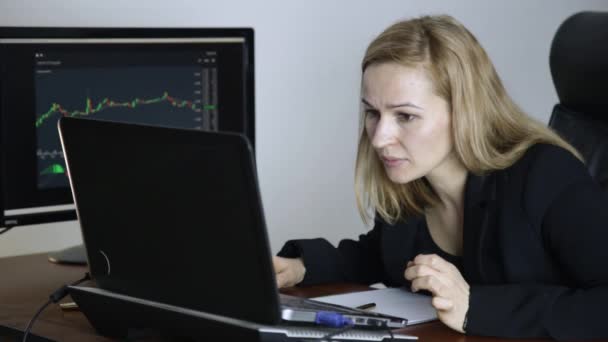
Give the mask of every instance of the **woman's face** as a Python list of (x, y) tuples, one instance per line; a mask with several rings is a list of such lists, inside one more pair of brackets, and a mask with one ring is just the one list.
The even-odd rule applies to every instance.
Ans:
[(390, 62), (369, 65), (363, 74), (362, 99), (365, 115), (365, 126), (368, 137), (384, 166), (388, 176), (393, 182), (403, 184), (438, 171), (452, 153), (453, 143), (449, 107), (446, 101), (434, 94), (432, 83), (422, 68), (412, 68)]

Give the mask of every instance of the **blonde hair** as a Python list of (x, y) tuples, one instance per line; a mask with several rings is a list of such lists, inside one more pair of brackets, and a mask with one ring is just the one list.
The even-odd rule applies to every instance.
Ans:
[[(395, 23), (379, 35), (367, 48), (362, 64), (362, 73), (372, 64), (392, 62), (409, 67), (423, 67), (433, 84), (435, 93), (450, 105), (454, 151), (467, 170), (478, 175), (491, 171), (507, 168), (515, 162), (533, 145), (541, 142), (560, 146), (568, 150), (580, 159), (580, 155), (574, 148), (546, 126), (525, 114), (508, 95), (489, 57), (473, 35), (461, 24), (449, 15), (422, 17)], [(423, 214), (424, 208), (436, 206), (440, 200), (426, 179), (420, 178), (405, 184), (394, 184), (388, 177), (363, 127), (364, 117), (362, 112), (360, 133), (355, 172), (355, 190), (358, 209), (364, 221), (368, 223), (373, 209), (386, 221), (392, 223), (410, 216)]]

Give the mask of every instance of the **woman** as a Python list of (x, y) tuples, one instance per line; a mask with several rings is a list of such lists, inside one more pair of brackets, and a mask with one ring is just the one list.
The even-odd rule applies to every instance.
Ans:
[(602, 191), (589, 175), (576, 150), (546, 127), (524, 114), (507, 94), (487, 54), (468, 30), (450, 16), (427, 16), (394, 24), (378, 36), (368, 47), (362, 65), (362, 103), (364, 107), (355, 176), (358, 206), (365, 220), (375, 211), (374, 228), (356, 241), (343, 239), (336, 248), (324, 239), (294, 240), (288, 242), (274, 259), (278, 287), (331, 282), (383, 283), (389, 286), (410, 286), (413, 291), (429, 291), (440, 320), (451, 328), (467, 334), (520, 338), (549, 336), (559, 339), (608, 338), (608, 326), (603, 321), (608, 304), (608, 248), (603, 247), (608, 239), (608, 216)]

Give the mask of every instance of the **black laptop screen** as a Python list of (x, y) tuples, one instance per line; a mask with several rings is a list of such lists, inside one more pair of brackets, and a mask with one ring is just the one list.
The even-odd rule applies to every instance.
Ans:
[(61, 120), (62, 138), (75, 199), (91, 270), (101, 287), (135, 296), (243, 319), (273, 323), (278, 319), (278, 307), (273, 275), (270, 268), (270, 255), (251, 150), (243, 136), (237, 135), (141, 126), (76, 119)]

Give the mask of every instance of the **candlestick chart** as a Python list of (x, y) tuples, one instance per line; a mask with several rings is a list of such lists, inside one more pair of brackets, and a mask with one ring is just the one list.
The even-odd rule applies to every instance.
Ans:
[(218, 130), (217, 82), (214, 69), (195, 66), (162, 66), (95, 68), (72, 68), (52, 70), (48, 69), (37, 70), (35, 74), (36, 102), (36, 115), (34, 124), (36, 128), (39, 188), (66, 187), (68, 183), (65, 174), (65, 167), (57, 130), (57, 122), (61, 116), (80, 117), (121, 122), (206, 130)]

